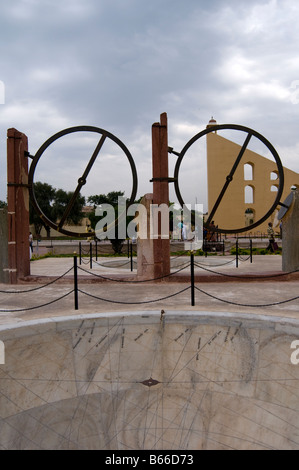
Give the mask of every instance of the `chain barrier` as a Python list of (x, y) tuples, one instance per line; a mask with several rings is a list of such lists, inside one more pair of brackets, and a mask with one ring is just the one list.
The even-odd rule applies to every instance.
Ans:
[(277, 274), (266, 276), (243, 276), (229, 275), (224, 273), (220, 273), (203, 267), (194, 262), (194, 254), (190, 253), (190, 262), (187, 266), (167, 275), (152, 279), (134, 281), (110, 278), (92, 273), (79, 267), (79, 269), (87, 273), (100, 278), (116, 282), (133, 283), (137, 284), (143, 282), (149, 282), (169, 277), (182, 271), (188, 267), (190, 267), (190, 286), (174, 294), (155, 300), (135, 302), (123, 302), (115, 300), (111, 300), (96, 296), (79, 289), (78, 292), (102, 301), (119, 304), (124, 304), (128, 305), (132, 304), (146, 304), (161, 301), (178, 295), (190, 289), (191, 291), (191, 305), (195, 306), (195, 290), (212, 298), (221, 302), (239, 306), (250, 307), (268, 307), (278, 305), (297, 300), (299, 297), (294, 297), (283, 301), (260, 305), (254, 304), (244, 304), (225, 300), (208, 293), (196, 286), (195, 285), (194, 267), (196, 266), (200, 268), (220, 275), (242, 279), (246, 278), (251, 279), (263, 279), (283, 276), (297, 272), (297, 270), (292, 272)]
[(247, 258), (243, 258), (240, 254), (238, 256), (240, 261), (246, 262), (247, 261), (250, 259), (250, 254)]
[(246, 304), (234, 302), (219, 298), (216, 296), (206, 292), (203, 290), (195, 286), (195, 289), (203, 294), (204, 294), (218, 301), (238, 306), (249, 307), (269, 307), (279, 305), (293, 301), (299, 299), (299, 296), (293, 297), (293, 298), (277, 302), (275, 302), (267, 304)]
[[(92, 269), (92, 263), (95, 262), (100, 266), (106, 267), (105, 266), (98, 263), (98, 244), (96, 240), (95, 245), (95, 260), (94, 262), (93, 255), (93, 247), (92, 242), (89, 243), (89, 247), (86, 251), (82, 246), (82, 244), (83, 243), (79, 242), (79, 260), (80, 266), (82, 263), (86, 265), (89, 264), (91, 269)], [(133, 254), (132, 243), (129, 243), (129, 239), (128, 242), (128, 258), (130, 258), (130, 260), (123, 264), (125, 265), (129, 263), (130, 263), (130, 266), (132, 272), (133, 270), (134, 262), (136, 266), (136, 264), (133, 260)], [(83, 253), (84, 254), (89, 255), (89, 260), (85, 261), (82, 256), (82, 251)], [(106, 251), (101, 254), (106, 254), (110, 253), (110, 251)], [(124, 247), (124, 242), (123, 245)]]
[(123, 283), (135, 283), (135, 284), (139, 283), (150, 282), (160, 280), (174, 275), (182, 271), (188, 267), (190, 266), (190, 262), (188, 265), (172, 273), (158, 277), (150, 279), (140, 280), (133, 280), (117, 279), (93, 273), (80, 267), (78, 267), (78, 269), (95, 277), (97, 277), (105, 280)]
[(102, 298), (86, 292), (80, 289), (78, 289), (79, 292), (95, 299), (107, 302), (119, 304), (131, 305), (135, 305), (152, 303), (162, 301), (167, 299), (178, 295), (190, 289), (191, 287), (192, 286), (188, 286), (180, 291), (161, 298), (152, 300), (135, 302), (128, 302), (113, 300)]
[[(227, 262), (215, 265), (213, 266), (216, 267), (220, 267), (228, 265), (232, 263), (233, 261), (234, 263), (234, 259), (231, 259), (227, 261)], [(205, 269), (204, 266), (206, 265), (202, 264), (202, 265), (198, 263), (195, 265), (198, 267), (203, 267), (203, 269)]]
[(29, 293), (47, 287), (52, 284), (53, 284), (64, 277), (65, 276), (74, 269), (73, 266), (70, 269), (63, 274), (57, 278), (44, 285), (40, 286), (30, 289), (22, 291), (8, 291), (0, 290), (0, 293), (11, 294), (16, 294)]
[[(69, 273), (74, 269), (73, 265), (70, 269), (68, 269), (65, 273), (53, 280), (44, 285), (40, 286), (30, 289), (22, 291), (19, 290), (9, 291), (0, 290), (0, 293), (11, 294), (24, 294), (39, 290), (47, 287), (53, 284), (61, 279)], [(0, 312), (3, 313), (15, 312), (26, 311), (32, 310), (45, 307), (61, 300), (69, 295), (74, 292), (74, 289), (69, 292), (63, 295), (57, 299), (53, 300), (41, 305), (31, 307), (27, 307), (18, 309), (0, 309)]]
[(204, 270), (221, 276), (234, 278), (241, 279), (258, 279), (256, 280), (263, 279), (269, 279), (273, 278), (286, 276), (299, 272), (299, 270), (296, 270), (288, 272), (274, 274), (268, 275), (257, 275), (255, 274), (250, 276), (242, 275), (236, 275), (232, 274), (222, 273), (206, 268), (196, 263), (194, 265)]
[(63, 295), (57, 299), (53, 300), (41, 305), (30, 307), (23, 308), (17, 309), (1, 309), (0, 312), (3, 313), (17, 312), (26, 311), (32, 310), (45, 307), (46, 306), (50, 305), (63, 299), (69, 295), (74, 292), (74, 289), (69, 292)]
[[(220, 298), (201, 289), (195, 285), (195, 281), (194, 268), (196, 267), (215, 274), (232, 278), (247, 279), (268, 279), (285, 276), (298, 272), (299, 270), (295, 270), (290, 272), (258, 276), (259, 275), (246, 276), (221, 273), (194, 262), (194, 253), (190, 253), (190, 262), (185, 266), (167, 275), (157, 277), (152, 279), (134, 280), (117, 279), (93, 273), (83, 268), (79, 267), (77, 263), (78, 259), (77, 256), (74, 256), (74, 265), (62, 275), (42, 286), (22, 291), (0, 291), (1, 293), (10, 294), (16, 294), (29, 293), (49, 286), (61, 279), (73, 270), (74, 272), (74, 288), (69, 292), (56, 299), (40, 305), (31, 307), (15, 309), (1, 309), (0, 312), (4, 313), (26, 311), (45, 307), (61, 300), (73, 293), (74, 297), (75, 310), (79, 310), (78, 293), (79, 293), (101, 301), (119, 304), (130, 305), (136, 305), (147, 304), (162, 301), (179, 295), (189, 290), (191, 291), (191, 305), (195, 306), (195, 290), (218, 301), (233, 305), (247, 307), (269, 307), (279, 305), (298, 300), (299, 295), (286, 300), (264, 304), (248, 304), (235, 302)], [(144, 301), (126, 302), (115, 300), (111, 300), (91, 294), (83, 290), (78, 288), (78, 270), (93, 276), (104, 280), (130, 284), (136, 284), (155, 281), (168, 278), (185, 270), (186, 268), (190, 268), (190, 285), (178, 292), (156, 299)]]
[[(119, 264), (116, 266), (107, 266), (107, 264), (102, 264), (97, 261), (93, 260), (93, 264), (94, 263), (99, 266), (106, 268), (108, 267), (113, 269), (113, 268), (117, 269), (118, 268), (123, 267), (129, 264), (130, 264), (130, 260), (125, 262), (121, 264)], [(137, 262), (135, 261), (133, 261), (133, 265), (137, 266)]]
[[(98, 261), (93, 260), (93, 264), (94, 263), (99, 266), (106, 268), (108, 267), (117, 269), (121, 267), (123, 267), (129, 264), (130, 264), (136, 267), (137, 266), (137, 262), (133, 260), (129, 260), (123, 263), (124, 264), (119, 264), (116, 266), (107, 266), (107, 264), (103, 264), (98, 262)], [(185, 256), (189, 256), (189, 251), (183, 251), (185, 252), (174, 257), (171, 257), (171, 262), (181, 257)], [(175, 267), (179, 267), (184, 266), (186, 263), (186, 262), (177, 266)], [(83, 264), (87, 264), (90, 262), (88, 261), (85, 263), (83, 261)]]

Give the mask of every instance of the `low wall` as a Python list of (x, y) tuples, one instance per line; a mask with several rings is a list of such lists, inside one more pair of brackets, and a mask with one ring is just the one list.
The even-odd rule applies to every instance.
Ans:
[(231, 314), (218, 312), (141, 311), (54, 318), (0, 326), (0, 338), (5, 348), (5, 364), (0, 366), (0, 384), (1, 388), (0, 449), (102, 449), (106, 450), (173, 449), (187, 450), (208, 449), (299, 449), (298, 423), (299, 415), (298, 405), (299, 371), (291, 345), (293, 341), (299, 339), (299, 320), (244, 314)]

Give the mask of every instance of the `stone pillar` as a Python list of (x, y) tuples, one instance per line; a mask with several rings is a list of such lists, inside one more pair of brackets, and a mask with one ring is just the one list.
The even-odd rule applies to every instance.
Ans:
[(163, 113), (160, 117), (160, 122), (152, 124), (152, 170), (153, 194), (149, 194), (145, 195), (142, 201), (147, 210), (147, 220), (145, 225), (147, 228), (147, 238), (144, 235), (138, 238), (138, 252), (137, 273), (139, 278), (144, 279), (154, 279), (165, 276), (170, 275), (170, 249), (169, 230), (167, 230), (167, 238), (163, 237), (161, 222), (160, 217), (158, 217), (159, 221), (157, 233), (157, 238), (151, 239), (153, 232), (153, 221), (157, 216), (157, 211), (154, 207), (163, 204), (169, 206), (168, 155), (167, 113)]
[(151, 237), (150, 222), (151, 224), (151, 209), (153, 202), (153, 194), (145, 194), (140, 203), (144, 206), (146, 210), (142, 213), (139, 214), (140, 219), (138, 235), (137, 242), (137, 271), (138, 279), (142, 280), (151, 279), (155, 279), (154, 258), (153, 254), (154, 250), (154, 241)]
[(13, 128), (7, 130), (7, 166), (8, 196), (7, 198), (8, 204), (8, 271), (9, 283), (13, 284), (18, 282), (20, 279), (30, 275), (29, 225), (29, 201), (28, 178), (28, 159), (26, 155), (28, 151), (28, 141), (26, 135)]
[(293, 197), (292, 202), (289, 208), (285, 214), (282, 219), (282, 270), (285, 272), (290, 272), (299, 269), (299, 245), (298, 241), (299, 235), (299, 191), (295, 190), (293, 193)]
[(7, 209), (0, 209), (0, 283), (8, 283), (9, 279), (8, 272), (8, 237), (7, 214)]
[[(165, 204), (169, 207), (169, 188), (168, 153), (168, 140), (167, 117), (167, 113), (160, 114), (160, 123), (154, 123), (152, 127), (152, 150), (153, 192), (153, 204), (158, 205)], [(158, 231), (158, 238), (154, 240), (153, 251), (155, 270), (155, 277), (166, 276), (170, 273), (170, 248), (169, 231), (168, 234), (168, 238), (162, 238), (161, 224), (159, 224)]]

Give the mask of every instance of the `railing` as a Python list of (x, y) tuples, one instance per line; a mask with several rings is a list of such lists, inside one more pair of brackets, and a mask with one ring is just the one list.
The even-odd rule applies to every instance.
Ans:
[[(240, 303), (218, 297), (205, 291), (197, 285), (195, 273), (195, 268), (199, 268), (211, 273), (231, 278), (233, 280), (241, 279), (254, 281), (267, 280), (280, 277), (284, 277), (299, 271), (297, 270), (291, 272), (266, 275), (250, 275), (246, 276), (220, 272), (210, 269), (200, 263), (195, 261), (194, 253), (189, 253), (188, 257), (188, 261), (183, 263), (181, 268), (167, 275), (151, 279), (139, 280), (130, 280), (123, 278), (113, 278), (92, 272), (82, 267), (78, 266), (78, 256), (73, 256), (73, 266), (62, 275), (41, 286), (31, 288), (24, 290), (0, 290), (0, 293), (6, 294), (19, 295), (31, 293), (49, 287), (69, 274), (73, 272), (73, 288), (59, 297), (36, 306), (8, 309), (0, 309), (0, 312), (19, 312), (42, 308), (60, 301), (73, 293), (74, 301), (74, 309), (79, 311), (79, 294), (104, 302), (126, 305), (137, 305), (153, 303), (166, 300), (186, 292), (190, 290), (190, 305), (195, 307), (196, 296), (196, 292), (206, 295), (218, 301), (233, 305), (249, 307), (266, 307), (279, 305), (299, 299), (299, 295), (285, 300), (279, 300), (264, 304), (258, 304)], [(154, 299), (146, 300), (125, 301), (118, 299), (110, 299), (88, 292), (80, 287), (81, 280), (78, 275), (79, 271), (86, 275), (98, 278), (102, 280), (125, 284), (128, 290), (128, 285), (153, 282), (171, 277), (187, 269), (189, 270), (189, 274), (184, 282), (189, 285), (174, 293)], [(240, 259), (238, 252), (238, 246), (237, 244), (236, 255), (236, 260)]]

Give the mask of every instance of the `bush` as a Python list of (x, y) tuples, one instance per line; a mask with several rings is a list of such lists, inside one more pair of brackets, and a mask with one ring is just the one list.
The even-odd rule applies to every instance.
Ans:
[[(252, 254), (255, 255), (259, 255), (276, 254), (280, 254), (282, 253), (282, 249), (279, 247), (277, 248), (279, 249), (274, 252), (276, 253), (273, 253), (265, 248), (253, 248), (252, 250)], [(238, 254), (240, 255), (249, 256), (250, 254), (250, 249), (239, 248), (238, 250)], [(234, 247), (230, 250), (230, 254), (232, 255), (236, 255), (236, 247)]]

